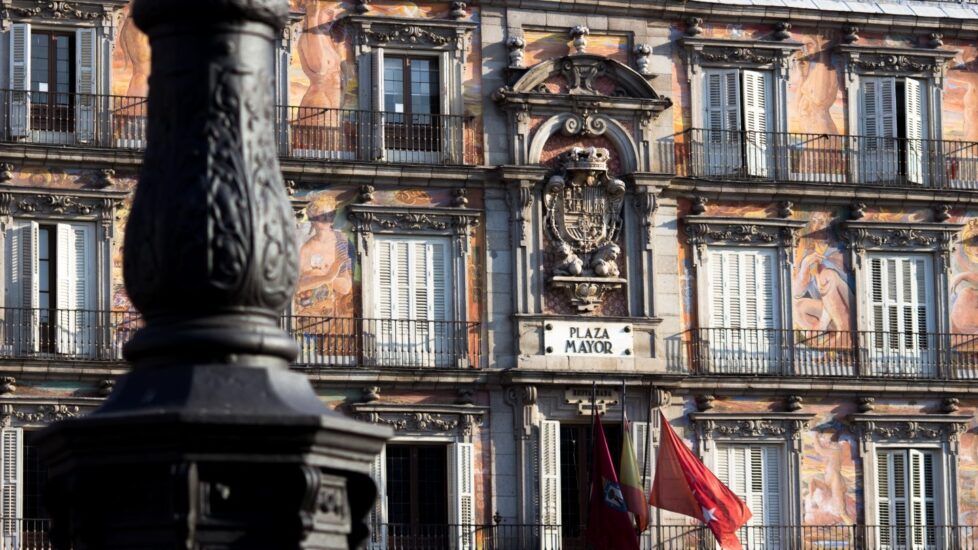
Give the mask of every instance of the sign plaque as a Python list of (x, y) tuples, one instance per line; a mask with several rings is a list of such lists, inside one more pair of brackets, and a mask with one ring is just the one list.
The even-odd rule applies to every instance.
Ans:
[(624, 357), (632, 355), (634, 342), (631, 324), (594, 321), (550, 321), (545, 324), (544, 339), (545, 351), (547, 355), (609, 357)]

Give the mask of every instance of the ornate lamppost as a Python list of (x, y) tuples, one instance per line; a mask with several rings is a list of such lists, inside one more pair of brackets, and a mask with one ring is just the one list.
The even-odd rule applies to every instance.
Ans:
[(83, 418), (56, 423), (43, 433), (39, 445), (50, 470), (48, 508), (53, 520), (52, 538), (61, 549), (179, 548), (236, 549), (356, 549), (367, 533), (364, 518), (375, 499), (375, 486), (367, 474), (390, 431), (351, 420), (325, 408), (304, 376), (287, 369), (297, 350), (293, 341), (279, 328), (278, 317), (291, 298), (298, 273), (294, 221), (283, 186), (274, 142), (272, 88), (273, 40), (288, 18), (288, 0), (135, 0), (132, 13), (136, 24), (149, 35), (152, 50), (147, 151), (126, 232), (124, 272), (128, 294), (147, 322), (124, 350), (134, 367), (100, 409)]

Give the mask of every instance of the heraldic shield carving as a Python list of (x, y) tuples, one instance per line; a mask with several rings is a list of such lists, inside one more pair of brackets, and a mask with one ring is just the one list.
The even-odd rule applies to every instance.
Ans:
[(544, 190), (545, 221), (555, 262), (550, 279), (551, 286), (565, 289), (572, 303), (579, 312), (593, 312), (607, 291), (622, 287), (627, 281), (621, 277), (618, 261), (621, 252), (618, 241), (622, 226), (622, 211), (625, 193), (625, 182), (608, 175), (607, 165), (609, 154), (605, 148), (576, 148), (560, 157), (558, 168), (549, 178)]

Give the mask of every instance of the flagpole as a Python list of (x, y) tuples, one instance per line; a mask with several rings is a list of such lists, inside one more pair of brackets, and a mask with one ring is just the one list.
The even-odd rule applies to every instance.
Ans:
[(621, 394), (622, 420), (622, 434), (619, 451), (619, 461), (624, 451), (624, 440), (627, 421), (626, 412), (626, 408), (627, 398), (626, 400), (627, 391), (626, 382), (624, 378), (622, 379)]
[(653, 396), (654, 386), (650, 383), (648, 393), (646, 431), (646, 440), (644, 444), (643, 452), (645, 453), (642, 475), (643, 491), (646, 484), (648, 469), (652, 446), (651, 443), (653, 435), (651, 429), (651, 418), (653, 413), (651, 407)]
[[(592, 381), (591, 405), (592, 413), (592, 417), (591, 432), (589, 440), (589, 444), (588, 455), (590, 462), (588, 485), (588, 502), (590, 503), (592, 496), (590, 492), (593, 488), (593, 484), (595, 477), (595, 472), (596, 464), (594, 458), (594, 446), (595, 434), (594, 429), (597, 417), (596, 396), (596, 381)], [(587, 508), (588, 514), (586, 525), (589, 529), (591, 519), (590, 508), (590, 504)]]

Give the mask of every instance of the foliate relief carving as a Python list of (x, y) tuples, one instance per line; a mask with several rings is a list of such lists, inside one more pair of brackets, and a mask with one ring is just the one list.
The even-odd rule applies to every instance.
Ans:
[(699, 52), (699, 57), (701, 61), (717, 63), (745, 63), (761, 65), (771, 64), (778, 60), (778, 56), (771, 53), (765, 54), (746, 47), (708, 47)]
[(518, 191), (519, 195), (519, 202), (517, 210), (517, 217), (520, 227), (520, 246), (527, 246), (529, 239), (535, 186), (533, 182), (525, 181), (521, 183)]
[(653, 216), (658, 207), (658, 202), (655, 194), (649, 190), (637, 191), (634, 197), (634, 206), (643, 229), (643, 234), (646, 248), (651, 249), (654, 238), (654, 223)]
[(13, 419), (25, 424), (47, 424), (80, 416), (82, 412), (80, 407), (76, 405), (52, 404), (42, 404), (34, 407), (18, 406), (14, 405), (11, 415)]
[(868, 450), (868, 445), (873, 442), (899, 442), (924, 440), (939, 441), (946, 441), (952, 449), (956, 449), (960, 434), (967, 430), (967, 422), (964, 418), (961, 422), (933, 422), (925, 420), (889, 420), (882, 418), (878, 420), (856, 420), (855, 425), (855, 430), (862, 444), (864, 451)]
[(394, 42), (408, 44), (419, 44), (428, 43), (436, 45), (446, 45), (451, 39), (447, 36), (441, 35), (419, 26), (411, 25), (402, 25), (390, 29), (385, 32), (381, 32), (370, 30), (365, 31), (366, 37), (375, 42), (384, 44)]
[(790, 443), (793, 451), (797, 452), (801, 451), (801, 433), (808, 428), (811, 415), (800, 415), (791, 412), (792, 416), (750, 417), (735, 415), (693, 414), (692, 419), (695, 425), (697, 435), (704, 447), (708, 449), (713, 441), (719, 439), (747, 439), (770, 438), (780, 439)]
[(962, 226), (958, 224), (941, 223), (908, 225), (878, 224), (871, 222), (848, 222), (842, 237), (855, 255), (857, 263), (861, 263), (863, 253), (868, 249), (915, 250), (930, 249), (938, 254), (942, 269), (950, 269), (950, 257), (956, 246), (959, 232)]
[(943, 71), (944, 62), (939, 59), (927, 57), (917, 57), (905, 55), (881, 54), (867, 54), (863, 53), (853, 60), (854, 66), (865, 71), (888, 71), (897, 72), (930, 73), (938, 74)]
[(445, 209), (417, 210), (401, 210), (394, 208), (351, 209), (349, 215), (355, 232), (365, 233), (383, 231), (395, 232), (400, 231), (411, 231), (460, 232), (466, 236), (470, 236), (473, 229), (478, 226), (479, 218), (477, 212), (450, 212)]
[(12, 5), (5, 7), (3, 17), (6, 21), (10, 16), (21, 17), (35, 17), (42, 16), (46, 19), (65, 19), (88, 20), (98, 19), (103, 16), (102, 4), (95, 2), (78, 2), (56, 1), (40, 2), (34, 1), (32, 6)]
[(568, 56), (563, 59), (560, 65), (560, 71), (567, 83), (569, 95), (600, 95), (595, 86), (596, 79), (607, 74), (607, 60), (588, 57), (581, 58), (572, 56)]
[(121, 198), (112, 198), (59, 194), (35, 193), (16, 193), (0, 192), (0, 215), (7, 215), (31, 217), (60, 216), (90, 216), (94, 215), (100, 218), (111, 220), (115, 210), (122, 202)]
[(797, 233), (798, 227), (790, 221), (782, 221), (778, 224), (755, 223), (705, 218), (686, 218), (686, 242), (695, 249), (698, 262), (703, 259), (707, 245), (714, 244), (769, 245), (779, 245), (789, 250), (794, 248), (797, 242)]
[(356, 416), (360, 420), (372, 423), (389, 425), (397, 432), (449, 433), (454, 432), (462, 436), (471, 436), (474, 428), (483, 425), (484, 413), (480, 410), (469, 413), (461, 412), (457, 413), (445, 412), (421, 412), (372, 410), (360, 413)]
[(621, 229), (625, 184), (622, 180), (610, 177), (607, 171), (608, 151), (603, 148), (575, 148), (560, 158), (558, 170), (550, 176), (544, 189), (545, 224), (550, 238), (555, 261), (550, 282), (554, 286), (565, 289), (578, 311), (594, 311), (607, 291), (621, 286), (626, 280), (621, 279), (617, 262), (621, 252), (617, 242)]

